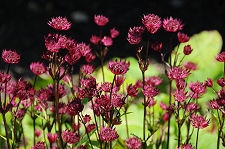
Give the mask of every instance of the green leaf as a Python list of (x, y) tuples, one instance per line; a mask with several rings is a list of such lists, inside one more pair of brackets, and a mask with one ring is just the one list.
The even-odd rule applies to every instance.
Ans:
[[(88, 141), (89, 141), (88, 138), (87, 134), (85, 134), (85, 136), (81, 139), (83, 140), (80, 140), (78, 144), (75, 145), (75, 147), (78, 147), (84, 143)], [(98, 129), (95, 128), (94, 130), (89, 133), (89, 137), (93, 136), (91, 135), (94, 134), (94, 132)]]

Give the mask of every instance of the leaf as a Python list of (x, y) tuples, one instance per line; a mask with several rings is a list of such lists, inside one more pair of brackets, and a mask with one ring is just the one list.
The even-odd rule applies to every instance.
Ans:
[[(84, 143), (88, 141), (89, 141), (88, 138), (87, 134), (84, 134), (86, 135), (82, 138), (82, 140), (78, 141), (80, 142), (73, 147), (78, 147)], [(94, 134), (94, 133), (97, 129), (96, 128), (89, 133), (89, 137), (93, 136), (91, 135)]]

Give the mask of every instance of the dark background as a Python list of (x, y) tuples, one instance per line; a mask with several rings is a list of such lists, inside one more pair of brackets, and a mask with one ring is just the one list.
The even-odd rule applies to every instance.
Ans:
[[(54, 30), (46, 24), (53, 17), (61, 16), (66, 17), (72, 22), (72, 26), (70, 30), (65, 32), (68, 38), (70, 36), (79, 42), (84, 42), (89, 43), (89, 39), (93, 33), (94, 34), (99, 35), (99, 28), (93, 21), (94, 14), (102, 14), (109, 18), (110, 22), (103, 28), (104, 34), (109, 34), (109, 30), (114, 27), (120, 31), (120, 36), (114, 40), (114, 45), (110, 47), (107, 59), (117, 56), (122, 57), (135, 56), (136, 52), (134, 46), (131, 46), (126, 39), (128, 31), (130, 27), (142, 25), (141, 18), (144, 14), (153, 13), (163, 18), (169, 17), (170, 16), (181, 19), (183, 24), (185, 24), (183, 32), (184, 32), (190, 36), (203, 30), (218, 30), (224, 38), (225, 34), (225, 0), (148, 0), (144, 1), (136, 0), (131, 1), (121, 0), (119, 1), (103, 0), (94, 1), (92, 0), (25, 0), (0, 0), (0, 49), (16, 49), (17, 52), (21, 54), (21, 58), (20, 63), (15, 65), (13, 70), (15, 74), (20, 75), (29, 74), (29, 66), (31, 62), (41, 60), (41, 56), (46, 49), (44, 45), (44, 37)], [(160, 35), (161, 40), (167, 41), (168, 37), (166, 33), (162, 32)], [(6, 68), (5, 63), (1, 62), (1, 68)], [(157, 59), (157, 53), (151, 53), (152, 56)]]

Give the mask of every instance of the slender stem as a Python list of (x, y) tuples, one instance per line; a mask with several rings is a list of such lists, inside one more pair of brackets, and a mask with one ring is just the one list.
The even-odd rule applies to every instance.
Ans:
[(197, 149), (198, 139), (199, 131), (199, 127), (197, 131), (197, 132), (196, 145), (196, 149)]
[[(169, 145), (170, 135), (170, 116), (169, 114), (168, 125), (168, 129), (167, 133), (168, 131), (167, 138), (167, 149), (169, 149)], [(171, 100), (172, 86), (172, 80), (170, 80), (169, 85), (169, 105), (171, 105)]]
[(127, 138), (129, 138), (129, 131), (128, 126), (127, 113), (127, 108), (125, 106), (125, 116), (126, 128)]
[(187, 123), (187, 134), (186, 139), (186, 143), (187, 145), (189, 141), (189, 137), (190, 127), (190, 120), (188, 118), (186, 125)]
[[(144, 148), (146, 148), (145, 135), (145, 130), (146, 116), (146, 96), (144, 96), (143, 101), (144, 107), (144, 111), (143, 124), (143, 136), (144, 144)], [(142, 71), (143, 85), (143, 89), (144, 91), (145, 81), (145, 73), (146, 72)]]
[(110, 149), (112, 149), (112, 141), (110, 141)]
[(105, 82), (104, 69), (104, 58), (105, 57), (101, 56), (101, 68), (103, 80), (103, 82)]
[(3, 117), (3, 119), (5, 130), (7, 141), (7, 143), (8, 149), (10, 149), (9, 137), (8, 132), (7, 124), (6, 120), (5, 113), (2, 113)]
[(178, 123), (177, 121), (178, 125), (178, 147), (180, 147), (181, 137), (181, 128), (179, 115), (180, 113), (179, 109), (180, 105), (179, 101), (178, 104)]
[(109, 126), (111, 127), (112, 122), (113, 118), (113, 110), (111, 104), (113, 102), (111, 100), (112, 96), (113, 86), (115, 81), (116, 75), (115, 73), (113, 80), (110, 92), (110, 107), (111, 105), (110, 111), (110, 121)]
[(33, 143), (35, 146), (36, 143), (35, 130), (36, 129), (35, 126), (36, 128), (35, 121), (36, 118), (32, 118), (33, 120), (33, 133), (34, 131), (33, 135), (34, 134), (33, 139)]
[[(221, 148), (220, 147), (220, 137), (224, 123), (224, 116), (223, 119), (222, 124), (220, 123), (218, 130), (217, 144), (217, 149)], [(219, 112), (218, 115), (219, 117)], [(218, 112), (218, 111), (217, 110), (217, 112)]]

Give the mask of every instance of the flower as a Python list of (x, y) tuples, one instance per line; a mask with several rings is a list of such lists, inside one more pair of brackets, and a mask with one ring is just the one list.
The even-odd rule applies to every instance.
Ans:
[(147, 102), (149, 108), (155, 105), (156, 103), (157, 102), (153, 99), (149, 98)]
[(101, 26), (105, 26), (109, 21), (110, 20), (106, 17), (102, 15), (95, 15), (94, 17), (94, 21), (97, 25)]
[(180, 80), (175, 80), (176, 82), (176, 86), (178, 90), (181, 90), (186, 88), (187, 84), (186, 84), (184, 79), (178, 79)]
[(46, 68), (43, 63), (37, 62), (33, 62), (32, 64), (31, 62), (30, 68), (33, 73), (37, 75), (40, 75), (46, 72)]
[(189, 85), (189, 87), (192, 92), (191, 95), (192, 93), (191, 97), (192, 95), (194, 99), (195, 99), (199, 98), (202, 94), (206, 92), (206, 88), (203, 83), (201, 83), (197, 81), (196, 83), (191, 82)]
[(45, 145), (44, 142), (38, 142), (37, 144), (30, 148), (31, 149), (45, 149)]
[(82, 56), (86, 56), (90, 51), (91, 53), (91, 49), (90, 46), (85, 44), (86, 43), (78, 43), (75, 48), (76, 50), (77, 48), (78, 52), (79, 50)]
[(155, 87), (151, 85), (145, 85), (143, 90), (142, 88), (142, 91), (145, 97), (146, 95), (148, 98), (152, 98), (158, 95), (159, 94), (159, 90)]
[(139, 95), (138, 91), (136, 86), (133, 86), (131, 83), (128, 87), (127, 85), (127, 95), (133, 97), (137, 97), (135, 96)]
[(193, 71), (197, 70), (197, 64), (192, 62), (184, 62), (183, 64), (185, 68), (191, 71)]
[(123, 99), (120, 94), (113, 93), (112, 96), (111, 102), (114, 107), (122, 107), (125, 103)]
[(85, 133), (89, 133), (96, 128), (96, 125), (94, 124), (88, 124), (87, 127), (87, 132)]
[(141, 144), (142, 144), (141, 140), (135, 137), (131, 137), (133, 138), (127, 138), (127, 140), (125, 142), (128, 148), (131, 149), (136, 149), (141, 148)]
[(225, 52), (223, 52), (221, 53), (216, 56), (216, 60), (220, 62), (225, 62)]
[(114, 28), (110, 30), (110, 32), (111, 38), (115, 38), (119, 35), (119, 31)]
[(191, 118), (190, 116), (189, 118), (191, 122), (193, 127), (200, 129), (202, 129), (208, 126), (209, 124), (209, 120), (205, 120), (207, 119), (203, 117), (203, 116), (195, 114), (193, 114)]
[(171, 16), (170, 18), (164, 19), (163, 24), (164, 29), (167, 31), (171, 32), (175, 32), (179, 30), (182, 30), (183, 24), (181, 24), (181, 21), (177, 19), (173, 19)]
[(181, 32), (178, 32), (177, 35), (179, 42), (184, 43), (189, 41), (190, 37), (185, 34)]
[(129, 69), (129, 65), (130, 65), (129, 61), (127, 64), (126, 61), (120, 60), (119, 62), (117, 59), (114, 61), (110, 61), (107, 66), (108, 66), (108, 67), (113, 74), (118, 75), (124, 75)]
[(52, 18), (52, 20), (48, 22), (48, 25), (58, 30), (67, 30), (71, 27), (71, 23), (67, 21), (69, 20), (65, 19), (67, 18), (63, 18), (59, 16), (60, 17)]
[(83, 73), (86, 73), (84, 74), (89, 75), (93, 73), (94, 71), (94, 66), (90, 64), (85, 64), (87, 65), (83, 65), (82, 69)]
[(73, 48), (75, 49), (69, 50), (69, 55), (66, 55), (65, 59), (68, 63), (72, 65), (73, 64), (74, 64), (80, 59), (82, 55), (79, 49), (77, 48)]
[(155, 42), (151, 45), (151, 46), (154, 51), (161, 51), (162, 47), (162, 42), (157, 41)]
[(96, 56), (91, 52), (90, 52), (86, 54), (85, 59), (88, 63), (93, 62), (91, 61), (95, 60)]
[(190, 53), (193, 51), (190, 45), (185, 45), (187, 46), (184, 46), (183, 53), (186, 55), (192, 54)]
[(183, 69), (182, 67), (177, 66), (175, 67), (170, 68), (169, 72), (168, 73), (168, 77), (172, 80), (177, 80), (186, 78), (190, 75), (189, 71)]
[(72, 116), (75, 116), (76, 115), (83, 110), (84, 106), (81, 102), (82, 101), (78, 98), (74, 98), (72, 101), (71, 100), (67, 106), (67, 113)]
[(152, 34), (156, 33), (161, 26), (161, 21), (160, 17), (156, 16), (158, 15), (152, 14), (147, 14), (149, 15), (144, 15), (144, 19), (143, 17), (142, 22), (150, 33)]
[(62, 132), (62, 139), (66, 142), (70, 144), (74, 144), (78, 142), (80, 139), (77, 133), (76, 135), (76, 132), (73, 132), (67, 129), (66, 130)]
[(98, 44), (101, 39), (100, 38), (100, 37), (93, 35), (92, 36), (90, 39), (90, 42), (96, 45)]
[(131, 27), (129, 30), (127, 39), (130, 44), (139, 44), (140, 43), (142, 39), (142, 35), (144, 31), (144, 28), (140, 26), (141, 27), (133, 27), (133, 30)]
[(174, 100), (180, 102), (180, 103), (187, 99), (188, 98), (187, 94), (188, 93), (183, 91), (185, 90), (178, 90), (174, 91), (174, 94), (171, 94), (174, 96)]
[(113, 43), (113, 41), (111, 37), (104, 36), (101, 40), (101, 41), (103, 44), (103, 45), (107, 46), (111, 46)]
[(213, 109), (220, 109), (221, 106), (218, 104), (217, 100), (210, 100), (209, 102), (209, 106)]
[(56, 141), (58, 137), (58, 136), (59, 135), (55, 134), (48, 133), (46, 136), (50, 143), (52, 143), (56, 142)]
[(18, 63), (20, 59), (20, 55), (16, 53), (16, 51), (7, 50), (3, 50), (2, 55), (2, 59), (7, 63)]
[(115, 85), (118, 87), (120, 87), (123, 83), (125, 81), (125, 77), (121, 76), (116, 76), (115, 81)]
[(0, 75), (0, 83), (5, 83), (10, 81), (11, 79), (11, 75), (6, 73), (6, 74), (3, 72), (1, 72)]
[(187, 107), (186, 110), (188, 112), (193, 113), (197, 111), (200, 107), (198, 107), (198, 104), (193, 103), (189, 103), (189, 104), (185, 106)]
[(53, 34), (49, 33), (47, 37), (45, 37), (45, 45), (48, 51), (53, 52), (59, 52), (60, 47), (61, 49), (61, 43), (60, 45), (59, 39), (62, 35), (57, 34)]
[(115, 130), (115, 129), (110, 128), (112, 127), (101, 127), (101, 129), (99, 133), (100, 138), (104, 141), (112, 141), (118, 138), (119, 136)]
[(207, 78), (209, 79), (205, 81), (204, 85), (208, 87), (212, 87), (213, 85), (213, 80), (209, 78)]
[(41, 130), (37, 129), (35, 131), (35, 136), (39, 137), (41, 134)]
[(147, 78), (146, 77), (145, 82), (149, 85), (156, 86), (161, 84), (162, 83), (162, 79), (160, 77), (156, 76), (151, 76)]
[(191, 144), (183, 144), (178, 148), (176, 149), (194, 149)]
[(87, 114), (84, 116), (83, 115), (83, 119), (84, 123), (90, 122), (91, 118), (91, 116)]
[(225, 79), (224, 78), (220, 78), (217, 80), (217, 84), (222, 87), (224, 87), (225, 85)]

